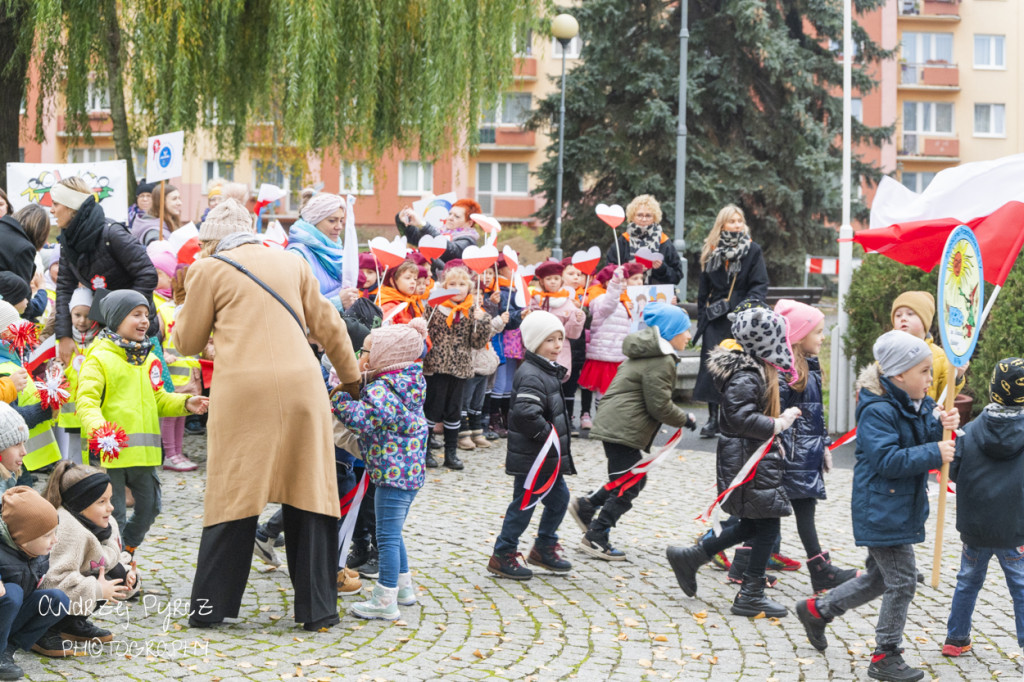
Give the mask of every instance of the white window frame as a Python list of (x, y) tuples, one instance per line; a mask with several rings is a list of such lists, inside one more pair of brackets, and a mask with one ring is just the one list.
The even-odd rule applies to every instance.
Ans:
[[(433, 192), (433, 164), (429, 162), (416, 161), (400, 161), (399, 166), (399, 196), (421, 196), (425, 194)], [(417, 187), (406, 187), (404, 184), (404, 166), (414, 164), (417, 166)]]
[[(303, 187), (301, 171), (296, 175), (296, 168), (275, 168), (267, 161), (264, 172), (270, 174), (270, 178), (261, 174), (261, 160), (257, 159), (252, 161), (252, 172), (253, 186), (258, 188), (262, 183), (267, 182), (277, 185), (286, 193), (283, 202), (280, 215), (284, 213), (298, 214), (301, 201), (300, 197)], [(279, 178), (273, 176), (279, 174)], [(297, 177), (297, 182), (293, 182)]]
[[(1002, 103), (974, 103), (974, 124), (973, 136), (980, 138), (1006, 138), (1006, 105)], [(989, 107), (988, 122), (989, 132), (984, 132), (977, 130), (977, 116), (979, 107)], [(1000, 107), (1002, 110), (1002, 130), (994, 130), (997, 119), (995, 114)]]
[(104, 88), (100, 88), (94, 81), (90, 81), (87, 92), (87, 110), (91, 113), (110, 113), (109, 90)]
[[(571, 39), (565, 51), (565, 59), (576, 59), (580, 58), (582, 48), (583, 44), (581, 35), (577, 34), (574, 38)], [(563, 53), (561, 42), (556, 38), (552, 38), (552, 43), (553, 47), (552, 54), (554, 58), (561, 58)]]
[[(204, 173), (202, 187), (202, 194), (208, 194), (209, 184), (213, 179), (221, 179), (225, 181), (234, 181), (235, 162), (223, 160), (204, 160)], [(223, 170), (221, 164), (225, 165)]]
[[(997, 70), (1004, 71), (1007, 69), (1006, 62), (1006, 36), (997, 34), (975, 34), (973, 37), (973, 68), (980, 70)], [(979, 39), (987, 39), (987, 58), (990, 63), (980, 63), (978, 44)], [(1002, 49), (996, 50), (997, 45)], [(997, 61), (997, 56), (1001, 62)]]
[[(116, 150), (113, 148), (91, 147), (68, 148), (67, 153), (68, 163), (94, 163), (117, 160)], [(105, 156), (109, 158), (102, 158)]]
[[(489, 203), (490, 210), (485, 209), (483, 213), (493, 213), (493, 201), (495, 197), (526, 197), (530, 195), (529, 176), (529, 163), (501, 162), (477, 162), (476, 169), (476, 193), (478, 202), (482, 204)], [(524, 166), (526, 170), (526, 177), (527, 185), (525, 190), (512, 190), (512, 166)], [(491, 166), (491, 188), (482, 188), (480, 170), (483, 165)], [(498, 187), (499, 166), (504, 166), (505, 174), (505, 187)]]
[[(926, 65), (930, 61), (948, 64), (953, 64), (954, 55), (953, 34), (949, 32), (926, 32), (904, 31), (901, 38), (901, 56), (910, 64), (917, 64)], [(949, 36), (950, 45), (948, 58), (940, 59), (936, 57), (937, 36)], [(907, 54), (906, 45), (909, 38), (915, 41), (916, 60), (912, 61)]]
[[(933, 136), (955, 137), (956, 133), (955, 106), (950, 102), (924, 101), (904, 101), (904, 112), (903, 129), (904, 133)], [(935, 124), (938, 118), (936, 109), (940, 106), (950, 106), (950, 131), (941, 131), (935, 129)], [(932, 125), (930, 129), (925, 129), (919, 125), (924, 119), (924, 108), (929, 106), (933, 107), (931, 118)], [(909, 127), (908, 122), (905, 118), (905, 110), (907, 105), (915, 105), (915, 116), (914, 127)]]
[(863, 99), (859, 97), (851, 97), (851, 118), (856, 120), (861, 123), (863, 123)]
[[(532, 93), (519, 91), (515, 92), (508, 92), (503, 94), (500, 101), (494, 110), (486, 111), (481, 115), (481, 128), (497, 128), (508, 127), (523, 128), (529, 117), (529, 113), (533, 110), (533, 100)], [(506, 113), (511, 107), (507, 106), (508, 99), (513, 97), (529, 99), (529, 107), (525, 110), (526, 114), (521, 121), (505, 120)], [(493, 119), (489, 121), (486, 117), (493, 114)]]
[[(934, 178), (936, 172), (927, 171), (921, 172), (914, 172), (902, 171), (900, 183), (915, 192), (920, 193), (927, 187)], [(914, 180), (913, 186), (907, 184), (908, 176), (912, 176)], [(923, 181), (925, 177), (930, 175), (926, 183)]]
[(364, 195), (372, 195), (374, 191), (374, 175), (372, 166), (364, 162), (341, 162), (339, 169), (339, 193), (343, 194)]

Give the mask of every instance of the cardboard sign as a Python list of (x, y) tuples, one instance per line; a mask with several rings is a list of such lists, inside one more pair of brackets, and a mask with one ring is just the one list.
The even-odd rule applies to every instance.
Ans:
[(153, 182), (175, 178), (182, 177), (184, 145), (184, 131), (177, 131), (147, 138), (147, 155), (146, 178), (147, 182)]
[(127, 167), (124, 160), (90, 163), (60, 163), (46, 164), (24, 163), (7, 163), (7, 192), (9, 200), (15, 211), (31, 204), (37, 204), (48, 210), (52, 205), (50, 194), (51, 187), (64, 178), (74, 176), (81, 177), (92, 190), (94, 198), (103, 210), (106, 217), (126, 224), (128, 217)]
[(413, 203), (412, 206), (414, 212), (423, 223), (441, 227), (445, 224), (452, 205), (457, 199), (457, 195), (453, 192), (440, 195), (433, 195), (425, 197)]
[(946, 243), (940, 263), (937, 303), (940, 316), (939, 328), (944, 350), (950, 362), (957, 368), (967, 365), (976, 347), (978, 339), (977, 327), (980, 321), (984, 303), (984, 273), (980, 248), (972, 230), (966, 226), (959, 226), (953, 230)]

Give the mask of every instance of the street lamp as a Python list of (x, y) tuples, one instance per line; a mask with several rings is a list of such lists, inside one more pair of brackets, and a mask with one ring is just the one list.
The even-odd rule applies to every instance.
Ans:
[(559, 139), (558, 152), (558, 163), (556, 184), (555, 229), (554, 246), (552, 250), (552, 256), (558, 260), (562, 260), (561, 235), (562, 209), (562, 189), (564, 145), (564, 135), (566, 72), (566, 53), (571, 40), (577, 36), (579, 29), (578, 21), (572, 16), (564, 13), (558, 15), (552, 20), (551, 27), (552, 34), (559, 42), (562, 48), (561, 95), (558, 135)]

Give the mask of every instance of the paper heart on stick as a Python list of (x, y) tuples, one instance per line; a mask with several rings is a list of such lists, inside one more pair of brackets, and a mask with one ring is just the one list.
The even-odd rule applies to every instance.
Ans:
[(418, 247), (421, 254), (429, 260), (434, 260), (440, 258), (446, 251), (449, 240), (442, 236), (425, 235), (419, 240)]
[(637, 262), (643, 265), (648, 269), (653, 269), (660, 266), (664, 261), (664, 255), (659, 252), (654, 252), (648, 247), (641, 247), (636, 253), (634, 257)]
[(496, 247), (492, 245), (478, 246), (472, 245), (465, 248), (462, 255), (462, 259), (468, 267), (479, 274), (491, 267), (496, 263), (498, 256), (498, 252)]
[(519, 271), (519, 274), (525, 286), (528, 286), (531, 280), (533, 279), (535, 270), (535, 266), (530, 265), (522, 267)]
[(579, 251), (573, 254), (571, 261), (574, 267), (587, 275), (593, 275), (601, 258), (601, 252), (599, 247), (595, 245), (584, 251)]
[(452, 288), (446, 289), (436, 285), (428, 294), (428, 304), (431, 306), (438, 306), (448, 301), (460, 293), (459, 289)]
[(376, 237), (369, 240), (369, 246), (372, 252), (380, 264), (386, 268), (395, 268), (406, 259), (407, 249), (407, 239), (403, 236), (390, 241), (383, 237)]
[(519, 268), (518, 253), (508, 245), (504, 245), (502, 252), (505, 257), (506, 264), (512, 272), (516, 272)]
[(478, 213), (470, 214), (470, 219), (481, 227), (485, 233), (496, 233), (501, 231), (501, 224), (493, 217)]
[(625, 213), (623, 208), (619, 204), (614, 204), (610, 206), (602, 203), (597, 206), (595, 210), (598, 217), (610, 227), (614, 229), (620, 225), (625, 219)]

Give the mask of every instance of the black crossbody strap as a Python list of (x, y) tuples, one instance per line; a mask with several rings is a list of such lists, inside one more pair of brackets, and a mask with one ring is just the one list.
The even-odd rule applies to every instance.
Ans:
[(300, 327), (304, 336), (307, 334), (306, 329), (298, 315), (290, 305), (275, 291), (268, 285), (239, 263), (221, 255), (213, 255), (212, 258), (222, 261), (234, 267), (247, 276), (271, 295), (286, 309)]

